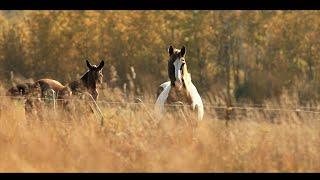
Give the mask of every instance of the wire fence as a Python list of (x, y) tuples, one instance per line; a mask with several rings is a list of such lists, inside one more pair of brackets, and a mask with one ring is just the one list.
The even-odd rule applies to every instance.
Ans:
[[(237, 104), (230, 106), (218, 104), (208, 103), (204, 103), (204, 108), (207, 109), (219, 109), (228, 111), (239, 110), (260, 111), (268, 111), (289, 112), (309, 113), (316, 114), (320, 114), (320, 108), (316, 107), (298, 106), (294, 106), (290, 108), (289, 106), (276, 106), (272, 105), (252, 104)], [(135, 101), (131, 102), (125, 101), (126, 102), (120, 101), (96, 100), (96, 103), (102, 104), (117, 105), (138, 105), (136, 106), (143, 105), (148, 105), (153, 106), (156, 104), (152, 102), (143, 102), (141, 99), (135, 98)], [(41, 98), (35, 97), (13, 96), (4, 95), (0, 95), (0, 99), (7, 98), (18, 99), (23, 100), (27, 98), (29, 99), (40, 100), (52, 100), (52, 98), (43, 97)], [(74, 98), (65, 98), (67, 99), (56, 98), (55, 101), (75, 101), (79, 102), (80, 101), (87, 102), (92, 101), (88, 99)], [(191, 107), (191, 105), (187, 104), (166, 104), (163, 106), (170, 107)]]

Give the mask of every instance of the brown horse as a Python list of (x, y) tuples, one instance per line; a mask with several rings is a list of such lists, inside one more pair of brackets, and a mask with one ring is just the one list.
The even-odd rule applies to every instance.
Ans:
[[(17, 85), (13, 87), (8, 90), (7, 95), (14, 96), (19, 96), (24, 97), (25, 101), (25, 111), (28, 113), (32, 112), (35, 107), (40, 108), (41, 100), (41, 98), (47, 98), (48, 94), (48, 91), (52, 89), (55, 92), (56, 98), (61, 99), (65, 99), (71, 96), (73, 94), (68, 86), (63, 86), (60, 82), (50, 79), (40, 79), (33, 83), (22, 83)], [(59, 100), (59, 104), (62, 104), (63, 106), (67, 105), (68, 101), (60, 102)]]
[(104, 61), (103, 61), (98, 65), (100, 66), (92, 65), (88, 62), (90, 61), (86, 61), (87, 65), (89, 69), (88, 70), (80, 79), (81, 80), (74, 81), (70, 83), (65, 86), (63, 85), (59, 82), (55, 80), (46, 78), (44, 79), (37, 80), (33, 85), (34, 87), (39, 86), (41, 90), (41, 97), (44, 98), (46, 94), (45, 93), (49, 90), (51, 89), (55, 91), (57, 95), (57, 98), (63, 99), (67, 97), (72, 95), (76, 95), (79, 93), (87, 92), (91, 94), (95, 100), (97, 100), (98, 94), (97, 88), (97, 84), (102, 82), (103, 75), (101, 71), (104, 65)]
[(14, 86), (9, 89), (8, 88), (7, 95), (12, 96), (24, 96), (28, 94), (32, 91), (33, 87), (33, 83), (22, 83), (18, 84)]
[[(102, 83), (103, 76), (102, 69), (104, 65), (104, 61), (100, 62), (99, 66), (89, 64), (89, 61), (85, 61), (89, 70), (79, 79), (81, 80), (74, 81), (70, 83), (65, 86), (59, 82), (55, 80), (46, 78), (38, 80), (34, 83), (19, 84), (14, 87), (10, 88), (7, 93), (8, 95), (17, 96), (21, 96), (25, 97), (25, 106), (26, 112), (31, 112), (37, 105), (41, 100), (38, 98), (45, 98), (49, 90), (54, 90), (56, 94), (56, 98), (61, 99), (65, 99), (73, 95), (78, 95), (76, 94), (87, 92), (92, 95), (96, 101), (98, 96), (97, 85), (98, 83)], [(63, 104), (65, 105), (69, 103), (66, 101)]]
[(59, 82), (55, 80), (51, 79), (40, 79), (33, 83), (24, 83), (16, 84), (18, 85), (12, 87), (7, 91), (7, 95), (14, 96), (21, 96), (26, 97), (32, 94), (36, 94), (45, 99), (47, 91), (51, 89), (56, 93), (56, 98), (60, 98), (62, 99), (66, 96), (71, 96), (72, 93), (68, 86), (64, 86)]
[[(97, 85), (99, 82), (101, 85), (103, 77), (102, 70), (102, 69), (104, 65), (104, 61), (100, 62), (99, 66), (93, 65), (90, 64), (89, 61), (86, 61), (87, 67), (88, 67), (88, 71), (79, 79), (81, 80), (74, 81), (64, 86), (59, 82), (55, 80), (51, 79), (41, 79), (35, 82), (33, 86), (36, 87), (40, 87), (41, 91), (41, 98), (45, 98), (48, 92), (48, 90), (54, 90), (56, 94), (56, 98), (61, 99), (63, 100), (68, 98), (72, 95), (78, 95), (87, 92), (92, 95), (92, 96), (96, 101), (98, 96)], [(65, 106), (69, 104), (69, 102), (68, 101), (64, 101), (63, 105)]]
[(6, 95), (10, 96), (19, 97), (19, 96), (23, 98), (25, 106), (25, 111), (28, 115), (32, 113), (33, 108), (39, 105), (40, 99), (41, 90), (39, 85), (35, 83), (21, 83), (12, 87), (8, 90)]
[(67, 97), (72, 95), (72, 91), (70, 90), (68, 86), (64, 86), (59, 82), (55, 80), (51, 79), (41, 79), (37, 81), (36, 81), (34, 86), (36, 86), (40, 87), (41, 91), (41, 98), (45, 98), (46, 96), (47, 91), (51, 89), (56, 93), (56, 98), (61, 99), (63, 99)]

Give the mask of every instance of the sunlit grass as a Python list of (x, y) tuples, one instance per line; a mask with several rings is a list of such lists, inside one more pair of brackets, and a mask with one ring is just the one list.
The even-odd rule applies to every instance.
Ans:
[(281, 112), (276, 114), (273, 121), (258, 111), (251, 111), (244, 117), (229, 121), (228, 125), (214, 114), (212, 109), (206, 108), (206, 113), (204, 119), (199, 125), (197, 129), (193, 134), (192, 128), (186, 124), (192, 116), (187, 112), (183, 112), (187, 122), (181, 114), (169, 114), (157, 124), (159, 119), (152, 112), (153, 106), (147, 103), (145, 108), (140, 105), (99, 104), (105, 118), (104, 128), (100, 126), (100, 120), (97, 116), (82, 109), (72, 114), (68, 113), (61, 113), (59, 108), (55, 114), (51, 108), (45, 109), (43, 113), (43, 119), (26, 119), (22, 102), (2, 98), (0, 116), (0, 168), (2, 172), (190, 172), (297, 172), (302, 171), (311, 172), (320, 171), (320, 134), (319, 130), (320, 124), (315, 115), (306, 115), (298, 116), (293, 112)]

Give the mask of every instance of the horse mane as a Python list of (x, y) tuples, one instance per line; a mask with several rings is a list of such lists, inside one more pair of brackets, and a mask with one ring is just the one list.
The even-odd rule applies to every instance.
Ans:
[(191, 74), (188, 72), (187, 65), (186, 63), (183, 67), (183, 78), (182, 76), (184, 84), (187, 90), (189, 91), (189, 87), (191, 83)]

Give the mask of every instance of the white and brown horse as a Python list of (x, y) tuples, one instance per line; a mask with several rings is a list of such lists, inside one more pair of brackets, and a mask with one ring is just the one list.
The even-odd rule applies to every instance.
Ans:
[(179, 49), (175, 49), (170, 45), (168, 52), (169, 52), (168, 69), (168, 75), (170, 80), (160, 85), (157, 94), (156, 106), (156, 110), (162, 113), (164, 112), (165, 108), (164, 109), (165, 104), (172, 104), (178, 102), (182, 102), (182, 103), (190, 105), (192, 110), (196, 110), (197, 114), (198, 120), (202, 120), (204, 113), (204, 109), (202, 100), (196, 88), (192, 82), (190, 73), (188, 73), (186, 61), (185, 59), (186, 49), (183, 45), (180, 51)]

